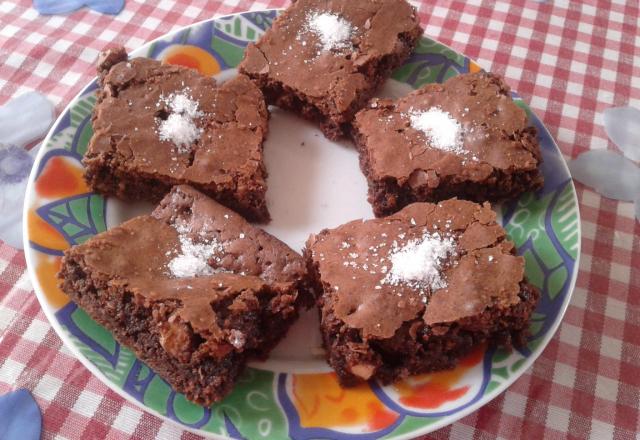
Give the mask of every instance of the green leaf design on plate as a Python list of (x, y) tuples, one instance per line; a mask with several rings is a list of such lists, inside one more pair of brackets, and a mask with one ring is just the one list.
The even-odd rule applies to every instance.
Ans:
[(544, 334), (538, 337), (531, 339), (527, 345), (528, 349), (531, 351), (535, 351), (540, 345), (544, 339)]
[(69, 244), (74, 245), (80, 244), (98, 233), (106, 230), (105, 215), (105, 202), (103, 197), (99, 195), (91, 193), (81, 195), (56, 201), (38, 208), (38, 214), (61, 233)]
[(517, 203), (515, 212), (505, 227), (510, 238), (520, 250), (520, 254), (526, 259), (526, 274), (531, 283), (540, 289), (544, 288), (545, 280), (545, 272), (554, 271), (546, 280), (550, 299), (555, 299), (560, 292), (568, 274), (563, 264), (562, 258), (551, 241), (545, 227), (545, 215), (553, 198), (556, 193), (549, 193), (538, 199), (533, 193), (527, 193)]
[(529, 249), (522, 254), (525, 259), (525, 271), (528, 281), (539, 289), (543, 289), (544, 278), (544, 274), (542, 270), (533, 253)]
[(493, 380), (488, 383), (488, 384), (485, 391), (485, 394), (487, 394), (491, 392), (497, 388), (500, 384), (501, 383)]
[(509, 357), (510, 353), (510, 352), (501, 348), (495, 350), (495, 352), (492, 359), (492, 363), (499, 363), (504, 361)]
[(430, 38), (424, 37), (419, 39), (418, 43), (414, 51), (415, 54), (440, 54), (445, 56), (452, 61), (459, 65), (464, 65), (466, 58), (461, 54), (457, 53), (448, 47)]
[(88, 145), (93, 135), (93, 130), (92, 125), (90, 117), (82, 127), (82, 130), (77, 138), (77, 142), (75, 146), (75, 150), (80, 156), (84, 156), (88, 147)]
[(89, 94), (76, 102), (71, 109), (71, 127), (78, 127), (86, 118), (91, 116), (96, 100), (95, 94)]
[(511, 365), (510, 370), (512, 374), (516, 372), (523, 366), (525, 362), (525, 358), (523, 358), (518, 360)]
[(531, 110), (527, 104), (522, 100), (522, 99), (518, 98), (513, 100), (516, 105), (517, 105), (526, 112), (527, 116), (530, 122), (532, 119), (532, 114)]
[(548, 292), (549, 297), (554, 300), (560, 292), (568, 276), (567, 270), (564, 266), (560, 266), (553, 271), (547, 280)]
[[(74, 146), (74, 139), (79, 127), (83, 124), (90, 125), (91, 114), (96, 101), (95, 93), (91, 92), (78, 98), (76, 102), (70, 107), (69, 114), (70, 125), (53, 136), (50, 140), (44, 147), (49, 150), (58, 148), (73, 152)], [(83, 128), (83, 131), (79, 137), (80, 142), (77, 143), (83, 146), (82, 150), (76, 150), (79, 159), (84, 153), (89, 140), (91, 133), (85, 133), (86, 128)]]
[(500, 367), (498, 368), (492, 369), (492, 375), (496, 375), (500, 377), (505, 379), (508, 378), (509, 375), (507, 367)]
[[(220, 31), (236, 39), (248, 42), (251, 41), (255, 41), (259, 35), (263, 33), (263, 31), (248, 19), (242, 16), (234, 16), (236, 17), (220, 18), (214, 22), (214, 26)], [(260, 14), (255, 14), (253, 18), (257, 21), (260, 21), (262, 17)]]
[[(506, 380), (507, 380), (513, 375), (514, 369), (518, 369), (522, 363), (527, 359), (515, 350), (511, 351), (501, 347), (494, 350), (491, 360), (491, 382), (495, 382), (497, 384), (501, 384)], [(489, 385), (485, 390), (485, 394), (488, 393), (493, 389)]]
[(191, 424), (198, 422), (205, 414), (205, 408), (187, 400), (183, 394), (176, 393), (173, 402), (173, 410), (179, 420), (184, 423)]
[(433, 40), (426, 38), (421, 38), (416, 49), (407, 62), (393, 72), (392, 77), (399, 81), (407, 83), (417, 88), (429, 83), (442, 82), (465, 70), (465, 58), (443, 45)]
[(548, 268), (555, 267), (562, 263), (562, 259), (555, 249), (546, 232), (544, 224), (544, 220), (545, 214), (554, 195), (554, 193), (547, 194), (539, 199), (532, 193), (527, 193), (521, 197), (517, 204), (516, 212), (505, 227), (510, 237), (514, 242), (518, 248), (522, 247), (526, 241), (530, 239), (540, 258)]
[[(84, 335), (91, 338), (92, 343), (102, 348), (108, 357), (101, 354), (96, 350), (96, 346), (90, 346), (86, 344), (66, 329), (69, 337), (74, 341), (74, 345), (79, 349), (82, 354), (86, 357), (117, 386), (122, 387), (131, 368), (136, 359), (132, 352), (124, 347), (121, 347), (119, 353), (116, 352), (116, 343), (109, 331), (94, 321), (81, 309), (77, 308), (71, 315), (71, 319)], [(116, 359), (115, 366), (107, 358)]]
[(574, 199), (574, 194), (572, 185), (566, 185), (558, 199), (556, 206), (551, 216), (552, 225), (560, 243), (566, 252), (575, 260), (577, 257), (577, 252), (579, 248), (579, 230), (578, 209)]
[(244, 47), (238, 46), (234, 44), (224, 40), (216, 36), (214, 36), (211, 43), (212, 50), (222, 57), (224, 61), (227, 65), (235, 67), (239, 64), (242, 59), (244, 55)]
[(248, 368), (239, 380), (232, 393), (220, 403), (212, 407), (216, 419), (223, 419), (223, 415), (227, 416), (236, 428), (244, 437), (252, 439), (269, 438), (288, 438), (287, 421), (276, 402), (275, 387), (275, 376), (274, 372)]
[(392, 439), (402, 435), (414, 432), (418, 429), (423, 428), (432, 424), (440, 420), (443, 417), (426, 417), (422, 418), (411, 416), (406, 416), (397, 428), (387, 435), (380, 439)]
[(544, 321), (531, 321), (529, 328), (531, 335), (536, 335), (540, 332), (543, 327), (544, 323)]
[[(144, 394), (143, 403), (147, 406), (157, 411), (162, 414), (166, 414), (167, 411), (168, 399), (172, 391), (168, 384), (157, 375), (154, 376), (147, 387)], [(148, 367), (144, 366), (141, 368), (149, 371)], [(148, 375), (138, 375), (141, 377), (149, 376)]]

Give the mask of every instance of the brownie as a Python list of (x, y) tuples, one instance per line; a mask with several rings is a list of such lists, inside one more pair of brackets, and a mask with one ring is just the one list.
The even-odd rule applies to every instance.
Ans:
[(279, 17), (256, 44), (249, 44), (239, 70), (255, 81), (262, 90), (268, 103), (277, 105), (318, 123), (327, 138), (336, 139), (345, 135), (356, 112), (363, 107), (376, 90), (390, 75), (393, 69), (401, 65), (412, 51), (422, 33), (416, 11), (404, 0), (375, 0), (365, 1), (343, 0), (297, 0)]
[(386, 383), (415, 374), (451, 368), (476, 345), (484, 343), (509, 347), (525, 345), (528, 334), (529, 320), (539, 298), (539, 292), (526, 281), (524, 274), (524, 258), (515, 255), (514, 246), (506, 237), (488, 203), (482, 205), (468, 201), (453, 199), (436, 204), (415, 203), (386, 218), (353, 221), (310, 237), (304, 254), (308, 269), (321, 293), (318, 302), (321, 312), (321, 331), (329, 363), (335, 370), (342, 386), (350, 386), (364, 380), (374, 379)]
[(479, 202), (515, 199), (524, 192), (535, 190), (544, 185), (539, 166), (542, 160), (535, 128), (529, 125), (526, 112), (512, 101), (508, 87), (499, 76), (481, 72), (456, 76), (441, 84), (429, 84), (396, 101), (372, 99), (367, 108), (356, 114), (353, 126), (353, 137), (359, 151), (361, 168), (367, 178), (369, 187), (369, 200), (376, 216), (388, 215), (413, 202), (435, 202), (455, 197)]
[(130, 348), (177, 391), (185, 394), (188, 399), (203, 405), (218, 401), (228, 393), (249, 359), (263, 359), (285, 334), (298, 315), (299, 308), (312, 302), (303, 258), (276, 238), (246, 222), (242, 217), (188, 186), (176, 186), (161, 202), (151, 215), (139, 216), (66, 251), (59, 276), (61, 289), (94, 319), (111, 331), (117, 340)]
[(268, 115), (262, 92), (246, 77), (241, 75), (221, 85), (212, 78), (203, 76), (193, 69), (161, 63), (147, 58), (127, 59), (127, 54), (122, 47), (103, 52), (98, 62), (99, 84), (98, 96), (92, 119), (94, 133), (84, 158), (85, 178), (94, 191), (128, 200), (145, 199), (157, 202), (176, 184), (189, 184), (253, 221), (269, 221), (269, 215), (265, 200), (267, 174), (263, 160), (263, 142), (267, 132)]

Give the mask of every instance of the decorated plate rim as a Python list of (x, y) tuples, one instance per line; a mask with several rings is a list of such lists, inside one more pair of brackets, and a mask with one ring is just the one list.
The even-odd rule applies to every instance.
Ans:
[[(575, 290), (581, 254), (581, 242), (582, 234), (580, 210), (576, 190), (570, 171), (559, 147), (540, 118), (531, 110), (543, 130), (552, 143), (569, 180), (572, 201), (576, 211), (578, 241), (573, 269), (566, 294), (555, 319), (537, 346), (524, 360), (520, 368), (492, 390), (485, 393), (476, 401), (466, 405), (454, 413), (443, 417), (436, 421), (408, 432), (390, 437), (397, 440), (409, 439), (436, 431), (459, 420), (487, 404), (510, 387), (537, 360), (554, 336), (563, 319)], [(231, 439), (235, 438), (190, 427), (167, 416), (137, 400), (122, 388), (116, 385), (85, 356), (81, 352), (79, 348), (65, 332), (46, 298), (35, 270), (34, 251), (30, 244), (28, 222), (23, 221), (23, 241), (28, 274), (39, 302), (47, 319), (70, 352), (94, 375), (110, 389), (137, 407), (173, 424), (180, 428), (205, 437), (217, 439)], [(199, 27), (218, 20), (250, 13), (264, 13), (283, 10), (281, 7), (264, 9), (250, 10), (215, 16), (186, 25), (164, 34), (137, 47), (131, 52), (141, 52), (160, 41), (169, 39), (190, 29)], [(57, 118), (42, 143), (43, 147), (48, 145), (55, 134), (55, 130), (71, 110), (97, 81), (97, 77), (93, 77), (70, 101)], [(29, 176), (23, 208), (23, 218), (26, 219), (33, 199), (35, 181), (45, 153), (45, 148), (40, 148)], [(447, 45), (429, 36), (425, 32), (421, 35), (446, 48), (467, 60), (475, 61)]]

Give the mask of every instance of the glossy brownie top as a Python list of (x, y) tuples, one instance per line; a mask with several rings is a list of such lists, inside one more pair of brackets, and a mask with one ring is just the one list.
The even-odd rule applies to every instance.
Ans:
[(229, 277), (227, 281), (235, 286), (242, 283), (241, 277), (246, 277), (248, 286), (254, 288), (264, 283), (285, 289), (297, 286), (304, 278), (306, 271), (302, 257), (282, 242), (264, 231), (250, 224), (235, 212), (221, 205), (190, 187), (182, 185), (175, 187), (161, 202), (151, 215), (139, 216), (94, 237), (69, 251), (82, 256), (85, 265), (97, 273), (109, 274), (117, 282), (149, 287), (138, 292), (143, 296), (161, 296), (166, 299), (173, 290), (177, 299), (197, 284), (212, 276), (239, 274), (240, 279)]
[(307, 246), (324, 289), (325, 307), (331, 307), (335, 315), (351, 327), (361, 329), (364, 337), (390, 338), (403, 323), (420, 317), (429, 325), (452, 322), (479, 314), (488, 306), (507, 307), (519, 302), (520, 283), (524, 280), (524, 258), (513, 255), (513, 244), (505, 238), (505, 231), (496, 221), (496, 216), (487, 202), (483, 205), (461, 200), (452, 199), (438, 204), (415, 203), (388, 217), (366, 221), (356, 220), (310, 237)]
[(206, 184), (214, 183), (222, 187), (233, 187), (232, 181), (239, 176), (250, 176), (263, 181), (262, 144), (267, 128), (267, 111), (261, 91), (246, 77), (240, 76), (219, 86), (213, 78), (203, 76), (193, 69), (164, 64), (147, 58), (128, 59), (123, 47), (102, 52), (98, 65), (100, 89), (93, 120), (94, 135), (90, 143), (85, 160), (109, 160), (127, 169), (147, 176), (159, 174), (192, 182)]
[(511, 98), (509, 88), (498, 76), (483, 72), (456, 76), (441, 84), (429, 84), (396, 101), (373, 99), (366, 108), (357, 114), (354, 123), (362, 153), (367, 155), (369, 166), (369, 178), (379, 180), (389, 177), (396, 179), (401, 185), (438, 187), (442, 179), (452, 176), (472, 182), (481, 182), (489, 178), (496, 169), (508, 174), (515, 172), (535, 170), (541, 160), (539, 148), (534, 128), (528, 126), (527, 114)]
[(356, 2), (349, 0), (298, 0), (289, 7), (274, 23), (257, 44), (249, 44), (241, 68), (251, 76), (265, 75), (308, 97), (326, 101), (334, 112), (346, 112), (361, 90), (371, 88), (370, 82), (377, 73), (367, 67), (386, 56), (395, 53), (404, 34), (411, 34), (413, 39), (421, 33), (416, 12), (405, 0), (373, 0), (365, 2)]

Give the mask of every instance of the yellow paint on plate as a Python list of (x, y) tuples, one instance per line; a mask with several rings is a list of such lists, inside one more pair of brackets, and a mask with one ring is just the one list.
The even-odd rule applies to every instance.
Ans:
[(300, 423), (302, 427), (317, 427), (334, 429), (338, 426), (343, 427), (352, 427), (363, 426), (370, 432), (381, 430), (393, 424), (398, 419), (398, 414), (385, 407), (378, 399), (367, 384), (362, 384), (353, 388), (346, 389), (339, 386), (335, 373), (327, 373), (323, 374), (292, 374), (293, 401), (300, 416)]
[(39, 246), (53, 250), (59, 251), (67, 249), (69, 245), (62, 235), (57, 230), (38, 215), (35, 209), (30, 209), (27, 215), (27, 223), (29, 240)]
[(478, 64), (473, 61), (470, 60), (469, 63), (469, 69), (470, 73), (475, 73), (481, 71), (482, 69)]
[(36, 265), (36, 276), (41, 286), (42, 291), (51, 307), (58, 309), (70, 302), (68, 296), (58, 287), (56, 274), (60, 270), (61, 262), (61, 257), (51, 256), (39, 253), (38, 254)]

